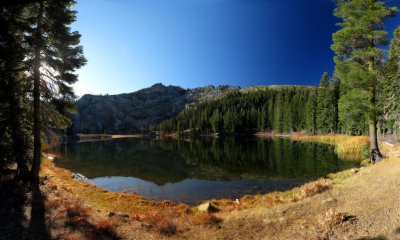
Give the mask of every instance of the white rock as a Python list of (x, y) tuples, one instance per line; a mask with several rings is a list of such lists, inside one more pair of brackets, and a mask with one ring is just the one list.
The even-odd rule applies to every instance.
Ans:
[(198, 206), (197, 205), (197, 209), (201, 212), (216, 212), (220, 210), (216, 207), (210, 202), (207, 202), (202, 204)]
[(76, 173), (74, 177), (78, 179), (80, 179), (87, 180), (88, 178), (83, 175), (79, 173)]

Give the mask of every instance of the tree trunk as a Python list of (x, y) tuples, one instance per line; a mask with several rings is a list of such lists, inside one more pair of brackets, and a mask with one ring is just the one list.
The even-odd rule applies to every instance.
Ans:
[(41, 119), (40, 86), (41, 76), (40, 69), (41, 65), (42, 35), (42, 23), (43, 7), (43, 3), (40, 4), (35, 40), (36, 41), (35, 46), (34, 71), (33, 77), (34, 81), (33, 99), (34, 103), (34, 125), (33, 129), (34, 139), (34, 153), (32, 166), (31, 173), (31, 178), (34, 182), (39, 180), (39, 175), (41, 160)]
[(20, 100), (17, 92), (14, 90), (9, 99), (10, 103), (10, 111), (11, 115), (9, 120), (10, 122), (12, 133), (13, 147), (13, 153), (18, 166), (18, 177), (24, 180), (28, 180), (29, 176), (29, 170), (26, 163), (27, 151), (27, 143), (25, 139), (23, 134), (21, 125), (22, 119), (21, 120), (22, 111), (20, 105)]
[(376, 90), (375, 86), (370, 88), (370, 98), (369, 123), (369, 127), (370, 147), (370, 153), (371, 163), (375, 163), (383, 159), (383, 155), (380, 152), (378, 144), (377, 133), (377, 128), (376, 113), (375, 109), (376, 101)]
[[(6, 158), (7, 158), (6, 155), (5, 145), (4, 145), (0, 143), (0, 171), (2, 170), (5, 164)], [(4, 126), (3, 122), (0, 122), (0, 136), (5, 136), (6, 132), (6, 130)], [(0, 138), (0, 142), (1, 140), (4, 144), (4, 140)], [(4, 101), (2, 97), (0, 100), (0, 101)]]
[[(371, 163), (375, 163), (383, 159), (383, 155), (380, 152), (378, 144), (377, 133), (377, 129), (376, 106), (376, 83), (371, 83), (371, 85), (369, 89), (370, 93), (369, 94), (369, 126), (370, 148), (370, 153)], [(368, 60), (368, 69), (370, 73), (374, 73), (375, 65), (375, 60), (376, 59), (372, 58)]]

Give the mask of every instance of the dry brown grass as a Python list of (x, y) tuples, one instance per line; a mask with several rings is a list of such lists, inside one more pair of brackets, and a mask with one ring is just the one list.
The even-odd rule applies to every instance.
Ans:
[(159, 211), (154, 210), (144, 214), (136, 214), (134, 215), (136, 219), (142, 222), (144, 226), (146, 226), (148, 229), (153, 230), (159, 233), (164, 235), (169, 236), (173, 235), (177, 233), (178, 229), (179, 220), (176, 218), (172, 218), (166, 215)]
[(319, 238), (320, 239), (330, 239), (334, 233), (335, 231), (335, 227), (342, 224), (351, 223), (349, 224), (354, 223), (357, 219), (353, 216), (350, 215), (346, 213), (339, 212), (336, 210), (331, 208), (326, 212), (324, 217), (320, 220), (320, 224), (322, 227), (323, 231)]
[(107, 231), (105, 230), (112, 229), (114, 226), (114, 222), (110, 219), (102, 218), (104, 219), (99, 220), (96, 224), (96, 228), (100, 230)]
[(57, 208), (61, 206), (62, 204), (62, 199), (59, 197), (55, 197), (51, 199), (49, 199), (49, 200), (45, 202), (45, 206), (49, 208)]
[(213, 226), (217, 225), (222, 222), (222, 219), (217, 217), (215, 214), (203, 212), (197, 215), (198, 221), (199, 219), (199, 224), (211, 226)]
[(369, 143), (369, 138), (366, 136), (360, 136), (340, 135), (342, 134), (334, 135), (317, 135), (295, 134), (291, 134), (290, 138), (297, 141), (307, 141), (323, 143), (335, 145), (335, 150), (339, 157), (344, 160), (353, 161), (361, 161), (364, 156), (365, 151), (368, 149)]
[(323, 179), (319, 179), (319, 180), (312, 182), (306, 184), (301, 187), (300, 191), (293, 200), (297, 200), (295, 201), (301, 200), (305, 198), (310, 197), (319, 193), (321, 193), (331, 188), (331, 186), (329, 182), (327, 180)]
[(69, 202), (66, 207), (67, 215), (67, 221), (66, 219), (67, 224), (71, 225), (75, 227), (84, 226), (88, 221), (89, 214), (88, 213), (87, 209), (83, 206), (83, 202), (79, 199), (75, 199), (75, 201)]
[(85, 238), (85, 236), (78, 232), (72, 233), (71, 233), (67, 231), (64, 231), (57, 235), (58, 240), (59, 239), (72, 240), (84, 240)]

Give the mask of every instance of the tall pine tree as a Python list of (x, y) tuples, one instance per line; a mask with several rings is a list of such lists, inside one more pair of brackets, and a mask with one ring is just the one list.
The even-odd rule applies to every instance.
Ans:
[(3, 8), (0, 14), (0, 162), (1, 167), (7, 162), (16, 161), (18, 168), (18, 177), (25, 180), (29, 178), (29, 171), (27, 163), (30, 158), (31, 143), (30, 138), (30, 106), (27, 94), (30, 88), (30, 84), (26, 80), (26, 69), (23, 63), (26, 53), (24, 47), (24, 29), (28, 26), (24, 16), (24, 9), (22, 6), (14, 7)]
[(31, 172), (31, 178), (37, 181), (40, 168), (41, 156), (41, 139), (43, 119), (43, 107), (50, 110), (54, 110), (54, 107), (48, 107), (54, 102), (67, 104), (73, 100), (75, 96), (71, 84), (77, 81), (77, 76), (74, 71), (84, 65), (86, 61), (83, 55), (82, 47), (79, 46), (80, 34), (77, 32), (72, 32), (69, 25), (75, 21), (76, 12), (70, 9), (76, 2), (72, 0), (50, 0), (33, 4), (29, 8), (29, 13), (31, 17), (31, 28), (27, 37), (28, 47), (31, 53), (27, 59), (26, 62), (32, 72), (31, 76), (34, 87), (33, 93), (34, 109), (34, 155)]
[[(345, 0), (339, 2), (334, 15), (343, 20), (339, 25), (341, 29), (333, 34), (333, 43), (331, 47), (336, 54), (334, 59), (336, 66), (335, 73), (342, 81), (344, 92), (342, 103), (346, 101), (352, 101), (360, 95), (368, 96), (364, 104), (368, 107), (367, 112), (369, 125), (370, 147), (371, 161), (376, 162), (383, 158), (379, 150), (377, 138), (377, 101), (376, 96), (378, 84), (377, 67), (381, 62), (384, 52), (378, 46), (387, 45), (387, 34), (384, 30), (383, 22), (388, 17), (394, 15), (397, 9), (386, 6), (383, 2), (374, 0)], [(351, 108), (347, 110), (353, 111), (358, 109)]]

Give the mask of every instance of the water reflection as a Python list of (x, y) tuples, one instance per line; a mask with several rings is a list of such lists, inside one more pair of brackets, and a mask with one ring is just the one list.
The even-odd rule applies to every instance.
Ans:
[(60, 166), (82, 174), (89, 178), (89, 181), (111, 191), (125, 191), (136, 192), (141, 196), (191, 203), (210, 198), (236, 198), (244, 194), (264, 193), (272, 191), (288, 189), (303, 183), (308, 180), (317, 178), (353, 166), (350, 162), (341, 161), (335, 154), (332, 146), (313, 143), (294, 142), (287, 139), (257, 139), (253, 138), (233, 139), (224, 139), (202, 138), (203, 139), (181, 140), (168, 139), (160, 140), (136, 139), (118, 139), (107, 141), (76, 143), (70, 143), (61, 147), (61, 151), (64, 155), (64, 159), (57, 160), (56, 164)]

